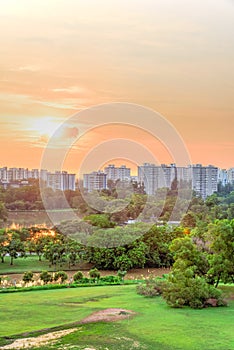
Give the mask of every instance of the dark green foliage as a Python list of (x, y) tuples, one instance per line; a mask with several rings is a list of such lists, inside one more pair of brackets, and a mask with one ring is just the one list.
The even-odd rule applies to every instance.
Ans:
[(108, 216), (104, 214), (94, 214), (84, 217), (84, 220), (88, 222), (93, 226), (96, 226), (100, 228), (113, 228), (115, 225), (115, 223), (111, 221), (110, 220)]
[(174, 262), (172, 270), (167, 279), (163, 288), (163, 296), (169, 306), (178, 307), (188, 306), (192, 308), (202, 308), (209, 305), (216, 306), (220, 306), (225, 305), (220, 291), (215, 288), (212, 284), (212, 280), (210, 274), (210, 267), (209, 260), (210, 254), (201, 246), (194, 243), (190, 237), (186, 237), (184, 238), (178, 238), (173, 241), (170, 248), (174, 255), (175, 262)]
[(53, 278), (51, 274), (47, 271), (42, 271), (40, 275), (40, 279), (45, 283), (43, 284), (46, 284), (50, 282), (52, 282)]
[(59, 271), (55, 273), (54, 277), (54, 281), (56, 281), (60, 280), (61, 282), (62, 283), (63, 283), (67, 280), (68, 276), (64, 271)]
[(110, 275), (106, 276), (103, 276), (99, 278), (99, 282), (112, 283), (116, 283), (120, 282), (120, 280), (119, 276), (115, 276)]
[(234, 283), (234, 219), (232, 220), (217, 220), (213, 223), (209, 225), (206, 234), (207, 246), (210, 252), (209, 256), (209, 260), (210, 268), (208, 272), (212, 278), (217, 287), (220, 281), (224, 283)]
[(182, 273), (178, 271), (169, 275), (168, 281), (164, 283), (163, 292), (163, 297), (166, 301), (168, 305), (172, 307), (179, 308), (186, 306), (193, 308), (203, 308), (207, 306), (211, 305), (213, 299), (213, 306), (224, 306), (225, 304), (224, 300), (223, 300), (221, 291), (210, 285), (206, 281), (204, 277), (194, 276), (192, 270), (186, 270), (186, 272)]
[(89, 272), (89, 275), (91, 278), (98, 279), (100, 278), (100, 273), (98, 269), (97, 268), (93, 268), (95, 269), (91, 269)]
[(147, 280), (146, 280), (144, 284), (142, 283), (138, 285), (137, 286), (136, 288), (137, 294), (143, 295), (147, 297), (153, 297), (161, 295), (163, 293), (163, 289), (165, 282), (164, 280), (156, 278), (152, 278), (152, 277)]
[(28, 271), (24, 273), (23, 278), (22, 278), (25, 283), (32, 282), (33, 282), (33, 272), (29, 271)]
[(75, 282), (77, 282), (83, 279), (83, 277), (84, 277), (82, 272), (80, 271), (76, 272), (73, 276), (74, 283)]
[(1, 221), (6, 222), (7, 220), (8, 215), (7, 210), (4, 203), (0, 201), (0, 224), (1, 222)]
[(118, 270), (118, 272), (117, 273), (119, 278), (123, 281), (125, 276), (126, 276), (127, 272), (126, 270)]

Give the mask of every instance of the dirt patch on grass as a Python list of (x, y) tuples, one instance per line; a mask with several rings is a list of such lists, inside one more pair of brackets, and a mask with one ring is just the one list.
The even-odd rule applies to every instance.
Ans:
[[(36, 348), (50, 344), (62, 337), (78, 330), (78, 328), (71, 328), (65, 330), (50, 332), (39, 336), (16, 339), (13, 343), (0, 347), (0, 349), (8, 350), (13, 349), (23, 349)], [(72, 325), (78, 325), (96, 322), (112, 322), (120, 320), (127, 319), (134, 316), (136, 313), (130, 310), (119, 308), (109, 308), (95, 312), (81, 320)]]
[(122, 320), (134, 316), (136, 313), (130, 310), (123, 309), (119, 308), (109, 308), (107, 309), (95, 312), (89, 316), (83, 319), (80, 323), (85, 324), (83, 323), (102, 322), (100, 321), (109, 322), (113, 322), (118, 320)]
[(15, 340), (13, 343), (0, 347), (0, 349), (8, 350), (9, 349), (19, 349), (36, 348), (38, 347), (47, 345), (53, 341), (73, 332), (77, 331), (77, 327), (72, 329), (62, 330), (60, 331), (48, 333), (37, 337), (24, 338)]

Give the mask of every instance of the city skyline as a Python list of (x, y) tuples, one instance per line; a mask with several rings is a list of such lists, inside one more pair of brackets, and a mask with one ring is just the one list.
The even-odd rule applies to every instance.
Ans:
[(29, 179), (44, 180), (40, 183), (55, 190), (71, 190), (75, 191), (76, 188), (85, 189), (89, 192), (104, 190), (112, 187), (107, 182), (110, 180), (118, 186), (118, 183), (128, 187), (131, 182), (137, 182), (138, 186), (144, 186), (145, 193), (150, 196), (156, 194), (158, 189), (163, 188), (172, 188), (175, 180), (177, 181), (179, 192), (185, 185), (192, 195), (192, 190), (204, 199), (218, 191), (219, 183), (223, 186), (230, 184), (234, 185), (234, 167), (226, 170), (212, 165), (205, 166), (201, 164), (190, 165), (186, 166), (178, 166), (175, 164), (162, 164), (161, 166), (150, 163), (144, 163), (138, 166), (136, 177), (131, 172), (132, 169), (124, 164), (118, 167), (113, 164), (108, 164), (103, 170), (97, 169), (89, 173), (77, 174), (72, 174), (65, 171), (57, 171), (51, 172), (45, 169), (11, 168), (4, 167), (0, 168), (0, 186), (6, 188), (10, 186), (16, 187), (20, 187), (29, 185)]
[[(104, 0), (97, 2), (90, 0), (83, 2), (71, 0), (67, 1), (42, 1), (35, 6), (30, 0), (2, 0), (1, 5), (1, 22), (0, 41), (1, 45), (0, 72), (0, 116), (1, 136), (0, 140), (1, 162), (9, 167), (17, 166), (39, 168), (43, 153), (49, 139), (61, 123), (65, 123), (71, 115), (94, 105), (113, 102), (123, 102), (139, 104), (157, 111), (167, 119), (182, 137), (191, 157), (191, 163), (215, 164), (221, 168), (229, 168), (233, 166), (234, 142), (233, 137), (234, 85), (234, 39), (232, 33), (234, 18), (234, 6), (232, 0), (202, 1), (190, 2), (183, 0), (177, 0), (172, 3), (168, 0), (148, 1), (125, 1), (111, 2)], [(162, 163), (170, 163), (174, 160), (166, 153), (159, 141), (144, 133), (138, 134), (134, 128), (107, 127), (93, 130), (79, 139), (79, 147), (72, 149), (63, 165), (71, 172), (77, 171), (74, 164), (80, 164), (87, 153), (97, 145), (117, 136), (121, 138), (128, 138), (149, 148)], [(80, 130), (67, 125), (60, 137), (62, 143), (68, 139), (78, 140)], [(115, 160), (111, 155), (102, 166)], [(133, 160), (129, 159), (128, 164), (137, 167)]]

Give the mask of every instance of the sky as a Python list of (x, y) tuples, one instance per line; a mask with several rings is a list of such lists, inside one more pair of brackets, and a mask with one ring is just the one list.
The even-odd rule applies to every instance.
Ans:
[[(167, 148), (167, 140), (158, 140), (157, 136), (135, 126), (113, 125), (93, 128), (88, 116), (86, 134), (79, 133), (83, 125), (70, 123), (70, 117), (96, 105), (115, 103), (132, 103), (160, 113), (181, 137), (190, 156), (191, 163), (213, 164), (223, 168), (234, 167), (234, 25), (234, 0), (126, 0), (0, 0), (0, 156), (0, 166), (39, 168), (42, 163), (43, 155), (50, 139), (58, 127), (65, 129), (59, 135), (62, 147), (66, 142), (71, 146), (63, 162), (63, 167), (75, 173), (97, 147), (103, 152), (103, 143), (109, 151), (104, 158), (95, 153), (95, 159), (100, 158), (98, 167), (115, 162), (134, 166), (141, 162), (146, 148), (151, 155), (144, 160), (152, 161), (151, 152), (160, 163), (173, 162), (174, 158)], [(136, 160), (133, 154), (124, 152), (129, 148), (126, 142), (135, 143), (136, 154), (142, 154)], [(123, 139), (122, 145), (115, 143), (115, 139)], [(85, 170), (92, 170), (91, 160)], [(111, 124), (113, 120), (111, 113), (109, 119)], [(138, 146), (144, 150), (138, 152)]]

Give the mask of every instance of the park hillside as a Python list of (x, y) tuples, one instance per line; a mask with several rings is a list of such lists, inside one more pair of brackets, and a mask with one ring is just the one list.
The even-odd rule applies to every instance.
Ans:
[[(166, 189), (166, 198), (158, 223), (152, 224), (150, 217), (158, 215), (159, 202), (146, 201), (146, 196), (141, 188), (136, 187), (128, 206), (118, 213), (104, 214), (87, 206), (79, 197), (79, 193), (66, 192), (67, 199), (79, 213), (80, 218), (73, 221), (64, 221), (52, 227), (38, 226), (40, 225), (11, 227), (4, 225), (12, 211), (19, 211), (19, 201), (22, 210), (28, 211), (35, 210), (28, 203), (40, 203), (37, 183), (27, 188), (1, 190), (0, 212), (2, 221), (0, 232), (0, 262), (2, 310), (6, 312), (10, 321), (1, 328), (1, 343), (7, 349), (8, 344), (26, 337), (37, 338), (45, 333), (66, 332), (53, 343), (39, 344), (40, 349), (55, 349), (72, 348), (83, 349), (89, 347), (96, 350), (107, 349), (131, 348), (146, 349), (230, 349), (234, 348), (234, 341), (230, 325), (233, 321), (234, 271), (234, 195), (233, 188), (220, 187), (219, 192), (204, 200), (195, 196), (190, 201), (187, 212), (183, 217), (179, 225), (170, 225), (166, 223), (172, 212), (177, 196), (176, 188)], [(128, 278), (132, 270), (143, 269), (164, 269), (165, 273), (158, 277), (151, 275), (133, 279)], [(88, 315), (101, 311), (106, 312), (119, 312), (115, 321), (97, 316), (89, 322), (84, 321)], [(105, 198), (115, 198), (115, 189), (100, 193)], [(188, 199), (186, 192), (178, 199), (182, 202)], [(138, 218), (133, 224), (126, 224), (126, 220)], [(59, 197), (60, 193), (51, 193), (51, 198)], [(149, 206), (142, 217), (141, 213), (145, 205)], [(20, 312), (22, 322), (15, 321)], [(63, 210), (55, 204), (55, 210)]]

